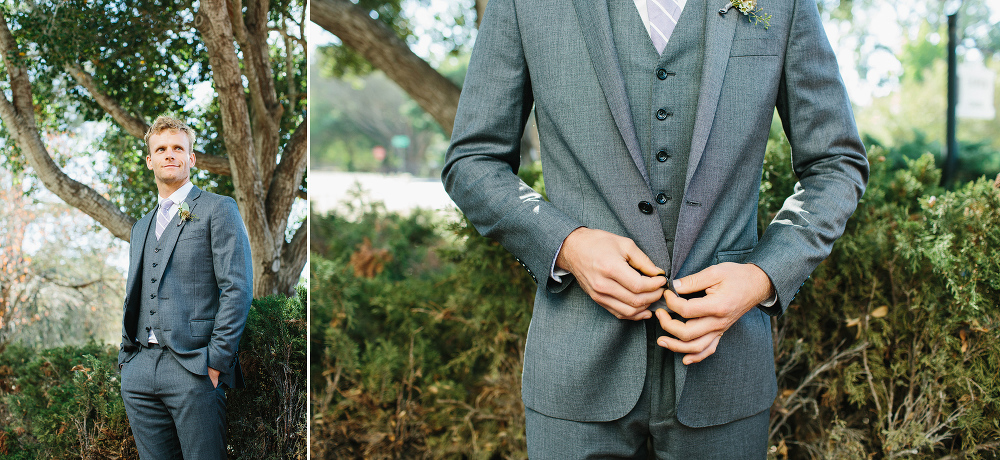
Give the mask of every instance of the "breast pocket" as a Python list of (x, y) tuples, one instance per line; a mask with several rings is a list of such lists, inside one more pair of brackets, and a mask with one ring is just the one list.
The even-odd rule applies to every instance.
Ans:
[(197, 238), (204, 238), (206, 233), (206, 228), (184, 228), (179, 236), (178, 240), (180, 241)]
[(211, 335), (214, 328), (214, 320), (191, 320), (190, 325), (191, 337), (207, 337)]
[(742, 263), (749, 255), (753, 251), (753, 247), (748, 249), (721, 251), (716, 254), (715, 259), (715, 264), (726, 262)]
[(777, 39), (763, 38), (755, 38), (753, 39), (742, 39), (734, 40), (731, 50), (730, 57), (755, 56), (777, 56), (780, 54), (779, 43)]

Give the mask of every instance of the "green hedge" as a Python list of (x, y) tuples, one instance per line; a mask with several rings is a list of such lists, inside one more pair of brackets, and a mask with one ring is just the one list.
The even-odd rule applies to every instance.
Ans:
[[(1000, 298), (1000, 198), (989, 180), (979, 180), (948, 192), (937, 187), (940, 175), (929, 156), (907, 161), (904, 169), (890, 169), (880, 149), (873, 149), (870, 187), (833, 254), (816, 270), (786, 314), (774, 322), (776, 361), (780, 391), (771, 413), (771, 458), (995, 458), (1000, 442), (1000, 342), (997, 338)], [(478, 235), (465, 220), (445, 225), (423, 211), (405, 217), (369, 204), (328, 216), (312, 216), (312, 454), (317, 458), (525, 458), (523, 410), (519, 395), (521, 358), (535, 285), (515, 260), (497, 244)], [(794, 184), (787, 143), (773, 141), (769, 146), (760, 199), (760, 222), (763, 229)], [(526, 181), (540, 186), (536, 171), (531, 170)]]
[[(93, 344), (37, 350), (13, 344), (0, 351), (0, 459), (138, 459), (120, 394), (120, 383), (117, 369), (117, 347)], [(261, 459), (304, 459), (306, 455), (305, 322), (306, 291), (300, 288), (298, 298), (271, 297), (254, 300), (241, 345), (240, 357), (247, 382), (247, 388), (228, 391), (227, 415), (230, 458)]]

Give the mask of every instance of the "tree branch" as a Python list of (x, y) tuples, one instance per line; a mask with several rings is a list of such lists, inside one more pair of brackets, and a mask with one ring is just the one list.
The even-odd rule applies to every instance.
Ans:
[(14, 60), (18, 54), (18, 48), (4, 15), (0, 11), (0, 50), (10, 81), (12, 102), (8, 100), (4, 94), (0, 91), (0, 116), (13, 134), (27, 161), (47, 188), (58, 196), (68, 204), (79, 209), (92, 217), (108, 229), (113, 235), (126, 241), (130, 239), (131, 227), (135, 220), (91, 188), (67, 176), (52, 159), (42, 141), (34, 116), (33, 94), (27, 71), (20, 63)]
[(261, 170), (261, 177), (265, 191), (269, 188), (276, 162), (280, 141), (280, 121), (285, 108), (278, 100), (270, 63), (270, 47), (267, 41), (268, 33), (268, 10), (271, 3), (267, 0), (248, 0), (245, 20), (236, 15), (233, 19), (234, 26), (238, 20), (245, 33), (240, 45), (246, 76), (250, 84), (251, 104), (251, 120), (254, 133), (255, 148)]
[(289, 214), (307, 166), (307, 150), (308, 138), (307, 134), (308, 118), (304, 117), (286, 145), (280, 162), (275, 169), (274, 176), (265, 203), (268, 214), (270, 227), (275, 233), (276, 240), (281, 239), (288, 221)]
[(78, 66), (71, 64), (67, 64), (63, 67), (77, 82), (87, 90), (102, 109), (113, 117), (112, 118), (132, 136), (142, 139), (148, 129), (148, 125), (141, 117), (137, 117), (125, 110), (117, 101), (98, 89), (93, 77)]
[(279, 275), (279, 285), (292, 287), (286, 295), (294, 295), (294, 288), (308, 259), (308, 221), (303, 221), (290, 242), (286, 244), (282, 254), (282, 269)]
[(339, 37), (343, 42), (366, 58), (370, 63), (384, 72), (440, 124), (447, 136), (451, 135), (459, 98), (460, 89), (410, 50), (406, 43), (384, 24), (372, 19), (367, 11), (355, 5), (349, 0), (312, 0), (311, 5), (311, 20)]
[[(131, 135), (139, 139), (144, 139), (145, 134), (149, 127), (143, 118), (134, 116), (125, 109), (114, 99), (99, 89), (94, 81), (93, 76), (77, 66), (68, 64), (64, 68), (80, 85), (84, 87), (100, 106), (123, 128)], [(195, 152), (197, 160), (196, 167), (216, 174), (230, 176), (231, 172), (228, 158), (222, 156), (210, 155), (200, 152)]]

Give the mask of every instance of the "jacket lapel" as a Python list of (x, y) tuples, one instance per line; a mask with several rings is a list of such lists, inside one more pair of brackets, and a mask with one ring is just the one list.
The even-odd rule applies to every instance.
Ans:
[(609, 10), (605, 0), (574, 0), (574, 4), (586, 46), (596, 71), (599, 82), (613, 117), (633, 161), (648, 186), (650, 182), (639, 144), (628, 101), (624, 81), (618, 60), (618, 54), (614, 43)]
[[(161, 242), (160, 248), (165, 252), (163, 261), (169, 261), (171, 257), (179, 237), (187, 221), (182, 220), (179, 209), (177, 213), (168, 225), (175, 225), (180, 228), (175, 231), (169, 233), (165, 232), (161, 238), (167, 238), (167, 240)], [(189, 191), (188, 195), (182, 203), (188, 203), (189, 209), (194, 216), (194, 211), (197, 205), (197, 200), (200, 196), (202, 192), (196, 185)], [(164, 263), (159, 266), (155, 277), (160, 278), (168, 263)]]
[(142, 257), (147, 236), (155, 214), (156, 210), (155, 209), (143, 216), (135, 225), (135, 231), (131, 233), (135, 241), (130, 241), (130, 245), (129, 270), (127, 279), (129, 284), (127, 294), (131, 297), (135, 288), (139, 286), (138, 281), (139, 272), (142, 266)]
[[(707, 11), (706, 22), (705, 52), (701, 82), (701, 90), (699, 94), (685, 184), (685, 199), (706, 147), (713, 125), (721, 93), (737, 23), (742, 16), (735, 9), (724, 15), (718, 12), (722, 0), (709, 0), (706, 4)], [(682, 204), (678, 220), (672, 261), (672, 273), (678, 276), (704, 221), (692, 219), (693, 208)], [(714, 203), (702, 203), (701, 206), (710, 208)]]
[(699, 94), (685, 184), (685, 189), (688, 189), (692, 178), (696, 171), (708, 140), (714, 120), (736, 28), (740, 15), (735, 9), (726, 14), (720, 14), (719, 9), (723, 4), (723, 0), (711, 0), (706, 3), (707, 11), (705, 33), (706, 33), (705, 52), (701, 82), (701, 90)]

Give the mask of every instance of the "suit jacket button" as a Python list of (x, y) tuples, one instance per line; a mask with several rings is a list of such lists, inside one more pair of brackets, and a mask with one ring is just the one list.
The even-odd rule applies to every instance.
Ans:
[(661, 204), (665, 204), (669, 201), (670, 197), (662, 193), (661, 193), (656, 196), (656, 199), (657, 203)]
[(658, 109), (655, 115), (658, 120), (665, 120), (667, 117), (672, 116), (672, 112), (669, 112), (664, 109)]
[(664, 162), (669, 158), (669, 154), (664, 150), (659, 150), (656, 155), (656, 159), (660, 162)]
[(651, 203), (647, 201), (641, 201), (638, 205), (639, 210), (643, 213), (646, 214), (652, 214), (654, 210), (654, 209)]
[(656, 74), (657, 78), (661, 80), (665, 80), (667, 77), (667, 72), (665, 69), (661, 68), (656, 70)]

